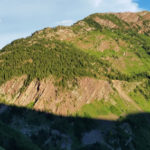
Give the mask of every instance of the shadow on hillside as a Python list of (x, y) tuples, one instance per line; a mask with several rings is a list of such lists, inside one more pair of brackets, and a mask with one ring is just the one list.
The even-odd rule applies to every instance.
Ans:
[(9, 106), (2, 104), (0, 106), (0, 149), (13, 150), (11, 149), (20, 150), (57, 150), (61, 149), (66, 150), (119, 150), (150, 150), (150, 113), (133, 114), (115, 121), (100, 120), (96, 119), (75, 117), (68, 117), (60, 116), (43, 112), (33, 110), (21, 107)]

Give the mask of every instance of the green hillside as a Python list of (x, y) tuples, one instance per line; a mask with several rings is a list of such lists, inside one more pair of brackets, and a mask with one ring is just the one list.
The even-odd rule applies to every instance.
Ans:
[[(93, 14), (79, 21), (70, 27), (60, 26), (53, 28), (47, 28), (37, 31), (28, 37), (16, 40), (6, 46), (0, 50), (0, 103), (5, 105), (0, 106), (0, 150), (18, 149), (65, 150), (88, 150), (92, 149), (113, 150), (150, 150), (149, 132), (150, 130), (149, 123), (150, 101), (150, 12), (144, 11), (136, 13), (99, 13)], [(136, 17), (137, 21), (133, 18)]]

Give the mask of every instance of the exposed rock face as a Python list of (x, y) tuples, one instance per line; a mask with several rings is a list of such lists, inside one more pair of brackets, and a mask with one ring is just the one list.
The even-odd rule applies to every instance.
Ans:
[(143, 12), (135, 13), (128, 12), (124, 13), (112, 13), (115, 15), (119, 18), (123, 20), (128, 23), (138, 23), (140, 21), (145, 20), (149, 20), (150, 18), (150, 13), (146, 11), (141, 11)]
[[(7, 82), (1, 86), (0, 90), (0, 94), (8, 95), (6, 96), (9, 97), (9, 103), (13, 103), (20, 106), (26, 106), (32, 103), (34, 104), (34, 108), (40, 110), (44, 110), (55, 113), (65, 115), (67, 115), (67, 113), (72, 113), (76, 111), (85, 104), (97, 99), (98, 100), (104, 99), (108, 99), (111, 92), (113, 91), (110, 85), (107, 81), (94, 79), (92, 78), (87, 78), (89, 77), (79, 79), (78, 83), (78, 87), (73, 90), (58, 90), (58, 87), (54, 86), (53, 80), (50, 78), (45, 79), (41, 81), (33, 80), (27, 88), (23, 93), (19, 94), (19, 91), (23, 85), (24, 79), (25, 81), (25, 76), (23, 76), (17, 79), (13, 79)], [(13, 95), (17, 95), (12, 102), (11, 98), (12, 99), (13, 99)]]
[(150, 13), (146, 11), (142, 11), (144, 12), (134, 13), (129, 12), (125, 13), (117, 13), (113, 14), (115, 15), (119, 18), (126, 22), (133, 27), (137, 27), (136, 28), (140, 27), (139, 33), (149, 32), (148, 31), (150, 30), (150, 24), (148, 23), (146, 24), (146, 28), (144, 22), (148, 21), (149, 19), (150, 21)]
[(135, 23), (136, 21), (136, 24), (139, 20), (140, 16), (137, 15), (139, 14), (127, 12), (125, 13), (117, 13), (113, 15), (115, 15), (119, 18), (125, 21), (126, 22), (131, 23)]
[(112, 28), (118, 28), (118, 26), (112, 22), (108, 20), (99, 18), (100, 17), (95, 17), (95, 19), (94, 20), (101, 25)]
[(75, 35), (73, 31), (68, 27), (61, 26), (57, 26), (55, 30), (50, 28), (46, 28), (43, 30), (38, 31), (36, 32), (31, 36), (36, 37), (43, 39), (42, 38), (52, 39), (53, 38), (58, 39), (62, 41), (63, 40), (69, 40), (73, 38), (74, 36), (75, 38)]
[(0, 94), (5, 95), (7, 95), (7, 100), (12, 100), (12, 96), (13, 98), (18, 92), (19, 94), (19, 91), (24, 84), (25, 79), (27, 78), (25, 74), (24, 76), (20, 77), (16, 77), (11, 80), (10, 80), (1, 86), (0, 87)]

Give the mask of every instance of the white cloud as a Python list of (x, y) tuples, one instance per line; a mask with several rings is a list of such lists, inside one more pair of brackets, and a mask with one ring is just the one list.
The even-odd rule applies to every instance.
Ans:
[(90, 0), (90, 2), (93, 6), (95, 8), (101, 12), (120, 12), (129, 11), (134, 12), (139, 11), (141, 10), (138, 5), (138, 3), (132, 0)]
[(65, 20), (58, 22), (57, 25), (62, 25), (69, 26), (73, 24), (75, 22), (72, 20)]
[(101, 4), (102, 0), (93, 0), (93, 3), (94, 7), (97, 7)]

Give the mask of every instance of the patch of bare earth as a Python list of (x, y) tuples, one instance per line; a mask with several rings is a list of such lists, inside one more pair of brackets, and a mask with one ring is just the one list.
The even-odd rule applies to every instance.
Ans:
[(75, 35), (73, 31), (69, 28), (63, 29), (60, 28), (60, 30), (59, 28), (57, 32), (56, 30), (56, 37), (58, 37), (58, 39), (62, 41), (65, 40), (69, 40), (70, 41), (73, 37), (74, 39)]
[(127, 47), (128, 46), (126, 42), (120, 39), (119, 39), (118, 43), (120, 47)]
[[(112, 66), (122, 72), (123, 71), (125, 70), (126, 66), (125, 62), (123, 57), (120, 56), (120, 57), (116, 59), (117, 58), (111, 58), (109, 57), (105, 59), (108, 60), (112, 65)], [(118, 66), (118, 64), (119, 64), (119, 65)]]
[(31, 59), (27, 59), (29, 60), (26, 60), (22, 63), (24, 64), (29, 63), (33, 63), (33, 60)]
[(5, 60), (0, 60), (0, 64), (1, 63)]
[(0, 56), (11, 53), (11, 51), (6, 51), (8, 52), (4, 52), (0, 53)]
[(104, 40), (100, 42), (100, 44), (97, 49), (99, 50), (97, 51), (102, 51), (103, 52), (105, 50), (115, 50), (117, 53), (120, 49), (117, 43), (113, 40), (109, 41), (111, 40)]
[(93, 48), (93, 44), (90, 42), (88, 42), (86, 43), (81, 40), (77, 42), (77, 46), (80, 48), (88, 50)]

